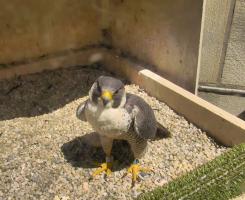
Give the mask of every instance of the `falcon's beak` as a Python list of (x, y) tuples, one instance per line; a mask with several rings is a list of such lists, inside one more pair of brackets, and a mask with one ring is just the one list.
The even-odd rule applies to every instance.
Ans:
[(101, 97), (103, 101), (104, 105), (105, 105), (113, 99), (112, 97), (113, 97), (112, 93), (110, 91), (106, 90), (104, 92), (103, 90)]

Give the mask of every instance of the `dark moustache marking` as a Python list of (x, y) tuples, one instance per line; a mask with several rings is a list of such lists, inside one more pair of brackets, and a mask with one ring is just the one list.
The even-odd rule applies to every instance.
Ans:
[(112, 107), (115, 108), (116, 108), (120, 105), (124, 92), (125, 88), (124, 90), (124, 87), (122, 87), (116, 91), (113, 96), (113, 100), (114, 100)]
[(101, 95), (101, 88), (98, 81), (97, 80), (96, 85), (93, 90), (92, 93), (92, 100), (94, 103), (98, 103), (98, 97), (102, 96)]

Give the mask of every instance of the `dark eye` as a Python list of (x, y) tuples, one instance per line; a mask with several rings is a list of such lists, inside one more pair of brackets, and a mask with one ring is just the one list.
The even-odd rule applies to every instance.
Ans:
[(100, 86), (98, 82), (97, 83), (97, 90), (100, 95), (102, 91)]
[(93, 87), (92, 96), (92, 101), (97, 103), (98, 99), (101, 95), (102, 91), (101, 92), (101, 87), (100, 87), (98, 82), (96, 82), (96, 84), (94, 88)]
[(114, 92), (114, 95), (118, 94), (120, 92), (121, 88), (117, 90)]

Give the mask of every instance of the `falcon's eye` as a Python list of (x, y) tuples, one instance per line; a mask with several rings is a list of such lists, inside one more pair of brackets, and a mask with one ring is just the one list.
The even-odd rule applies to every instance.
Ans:
[(116, 95), (120, 93), (118, 92), (120, 92), (122, 88), (121, 88), (117, 90), (116, 90), (113, 95)]
[(98, 82), (97, 83), (97, 91), (101, 94), (102, 91), (100, 86)]
[(124, 88), (122, 87), (121, 87), (115, 91), (114, 94), (115, 95), (116, 95)]
[(92, 92), (92, 97), (91, 97), (93, 102), (96, 102), (97, 103), (99, 97), (101, 96), (102, 92), (101, 88), (98, 82), (95, 82), (94, 85)]

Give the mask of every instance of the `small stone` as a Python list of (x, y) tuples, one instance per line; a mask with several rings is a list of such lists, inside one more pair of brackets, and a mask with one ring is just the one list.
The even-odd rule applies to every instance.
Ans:
[(69, 200), (70, 198), (66, 196), (62, 196), (61, 199), (62, 200)]
[(159, 178), (155, 180), (154, 183), (155, 184), (158, 186), (162, 186), (167, 183), (167, 180), (160, 178)]
[(53, 200), (62, 200), (56, 195)]
[(88, 182), (84, 182), (82, 188), (83, 186), (83, 191), (86, 192), (90, 191), (89, 190), (89, 186)]
[(132, 197), (134, 198), (138, 198), (136, 197), (142, 193), (140, 192), (138, 192), (137, 189), (132, 189)]

